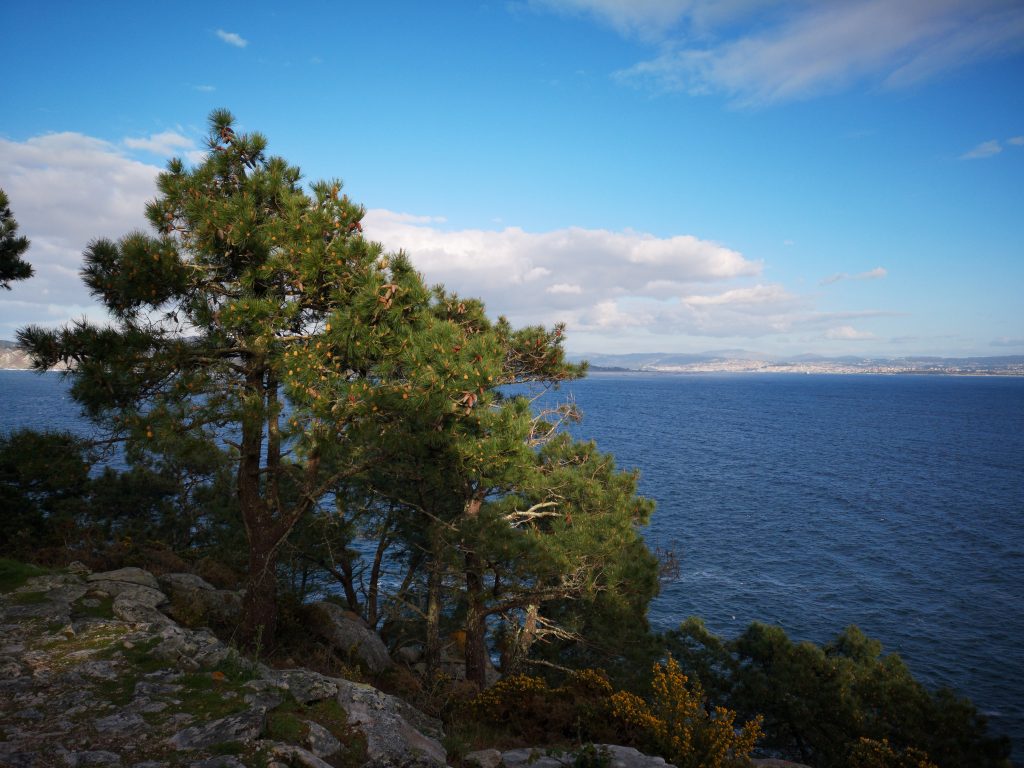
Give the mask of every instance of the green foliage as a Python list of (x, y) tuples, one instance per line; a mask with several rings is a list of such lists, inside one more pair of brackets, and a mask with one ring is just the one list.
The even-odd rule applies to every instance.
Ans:
[(5, 557), (0, 557), (0, 593), (10, 592), (24, 585), (27, 580), (36, 576), (43, 575), (48, 572), (42, 568)]
[(903, 754), (919, 757), (943, 768), (966, 765), (1008, 766), (1009, 740), (987, 735), (987, 723), (970, 702), (943, 688), (933, 693), (916, 681), (897, 654), (883, 655), (881, 644), (851, 626), (823, 648), (808, 642), (793, 643), (781, 628), (755, 623), (733, 641), (724, 641), (710, 634), (699, 621), (690, 620), (668, 638), (670, 647), (698, 677), (740, 713), (763, 713), (767, 743), (823, 768), (853, 767), (872, 754), (886, 751), (869, 745), (885, 745), (893, 756), (883, 758), (896, 765)]
[(27, 238), (17, 235), (18, 225), (9, 206), (9, 201), (5, 192), (0, 188), (0, 287), (10, 290), (10, 282), (30, 278), (33, 273), (31, 265), (23, 260), (22, 256), (29, 247), (29, 242)]
[(29, 430), (20, 430), (0, 437), (0, 554), (25, 557), (43, 547), (60, 545), (77, 538), (76, 519), (85, 509), (89, 486), (90, 457), (85, 442), (69, 433), (40, 433)]

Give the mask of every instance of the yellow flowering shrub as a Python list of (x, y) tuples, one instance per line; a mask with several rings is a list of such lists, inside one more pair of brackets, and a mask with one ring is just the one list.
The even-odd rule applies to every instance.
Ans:
[(705, 707), (703, 690), (697, 682), (691, 684), (674, 659), (670, 658), (666, 663), (654, 665), (651, 703), (627, 692), (618, 692), (611, 697), (611, 714), (630, 740), (660, 755), (680, 768), (724, 768), (745, 763), (762, 732), (760, 717), (739, 729), (735, 728), (735, 713), (723, 707), (716, 707), (710, 711)]
[(891, 746), (886, 738), (878, 741), (861, 736), (858, 743), (851, 750), (848, 763), (849, 768), (938, 768), (924, 751), (910, 747), (898, 752)]
[(560, 745), (583, 741), (617, 743), (661, 756), (680, 768), (728, 768), (744, 764), (761, 733), (760, 718), (736, 729), (734, 712), (722, 707), (706, 709), (702, 687), (689, 681), (672, 658), (665, 663), (654, 666), (650, 701), (625, 691), (615, 691), (605, 674), (597, 669), (572, 673), (561, 686), (552, 687), (539, 677), (520, 675), (505, 678), (479, 694), (468, 706), (466, 714), (473, 722), (506, 728), (513, 739), (536, 745)]

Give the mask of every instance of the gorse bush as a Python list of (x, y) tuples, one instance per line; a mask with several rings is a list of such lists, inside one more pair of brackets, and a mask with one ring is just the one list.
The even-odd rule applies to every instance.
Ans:
[(649, 699), (624, 691), (615, 691), (604, 673), (596, 670), (585, 670), (571, 674), (561, 686), (551, 686), (539, 677), (519, 675), (504, 679), (482, 693), (470, 703), (468, 713), (473, 719), (494, 726), (504, 725), (510, 733), (531, 743), (554, 744), (594, 742), (614, 742), (659, 755), (680, 768), (725, 768), (744, 764), (761, 733), (760, 719), (756, 718), (739, 729), (735, 726), (736, 714), (723, 707), (710, 708), (699, 685), (690, 683), (671, 657), (666, 663), (655, 665)]
[(620, 691), (611, 696), (611, 716), (639, 747), (660, 755), (680, 768), (721, 768), (744, 764), (762, 733), (760, 717), (756, 717), (739, 729), (735, 728), (736, 713), (721, 706), (709, 710), (700, 683), (690, 682), (671, 656), (665, 663), (656, 665), (653, 673), (651, 701), (647, 701), (629, 692)]

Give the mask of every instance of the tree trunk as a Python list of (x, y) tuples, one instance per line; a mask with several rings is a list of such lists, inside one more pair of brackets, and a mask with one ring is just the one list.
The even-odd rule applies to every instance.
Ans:
[[(261, 464), (263, 448), (263, 419), (248, 414), (243, 418), (237, 481), (238, 500), (248, 542), (249, 554), (247, 581), (240, 628), (242, 642), (251, 648), (258, 649), (272, 640), (276, 626), (277, 605), (276, 596), (277, 585), (276, 580), (277, 550), (281, 538), (274, 534), (273, 516), (261, 491)], [(262, 365), (254, 364), (247, 373), (244, 399), (259, 400), (262, 411), (265, 394)]]
[(440, 622), (441, 612), (441, 592), (443, 573), (443, 568), (436, 556), (432, 556), (428, 566), (426, 623), (424, 649), (424, 658), (428, 673), (433, 673), (439, 666), (441, 651)]
[[(466, 635), (465, 651), (466, 679), (476, 684), (480, 690), (486, 687), (487, 650), (486, 639), (486, 612), (482, 566), (478, 554), (470, 548), (466, 552), (464, 560), (467, 608), (465, 629)], [(465, 513), (467, 518), (474, 518), (478, 516), (482, 503), (482, 498), (474, 498), (467, 503)]]
[(467, 570), (466, 574), (467, 596), (466, 634), (465, 653), (466, 679), (478, 686), (481, 690), (486, 687), (486, 677), (488, 654), (486, 642), (486, 616), (483, 595), (483, 582), (475, 563), (475, 556), (467, 555)]
[(243, 604), (241, 631), (243, 642), (258, 653), (272, 641), (276, 630), (277, 608), (276, 592), (277, 588), (276, 575), (277, 555), (278, 547), (265, 536), (256, 535), (249, 541), (249, 564), (245, 598)]

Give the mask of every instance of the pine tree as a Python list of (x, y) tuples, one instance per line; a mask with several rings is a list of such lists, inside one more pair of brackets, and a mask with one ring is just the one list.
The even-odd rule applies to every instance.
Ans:
[[(410, 377), (418, 377), (410, 357), (431, 296), (403, 254), (388, 256), (361, 235), (362, 208), (341, 194), (338, 180), (313, 183), (308, 194), (300, 186), (300, 170), (267, 153), (263, 135), (235, 133), (231, 113), (221, 110), (211, 113), (207, 159), (191, 170), (175, 158), (157, 180), (159, 196), (147, 205), (146, 215), (156, 234), (132, 233), (117, 242), (98, 239), (85, 251), (84, 281), (115, 321), (104, 328), (81, 321), (56, 332), (30, 326), (18, 334), (39, 369), (63, 361), (71, 366), (72, 395), (129, 450), (182, 455), (219, 445), (235, 464), (238, 504), (248, 540), (248, 576), (242, 630), (251, 642), (272, 635), (276, 620), (276, 566), (282, 544), (301, 519), (342, 482), (380, 461), (388, 443), (378, 438), (409, 408)], [(415, 407), (455, 412), (455, 404), (427, 393)]]
[(32, 266), (21, 258), (30, 245), (26, 237), (17, 235), (18, 225), (13, 216), (6, 193), (0, 188), (0, 286), (10, 291), (10, 282), (30, 278), (33, 273)]

